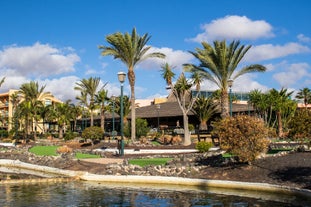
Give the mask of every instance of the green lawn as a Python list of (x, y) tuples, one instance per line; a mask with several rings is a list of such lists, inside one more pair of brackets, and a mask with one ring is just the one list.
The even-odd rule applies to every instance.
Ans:
[(150, 165), (163, 165), (167, 163), (169, 161), (173, 159), (174, 158), (147, 158), (145, 159), (133, 159), (129, 160), (129, 164), (136, 165), (138, 165), (142, 167)]
[(30, 147), (29, 152), (30, 152), (40, 156), (57, 156), (57, 155), (56, 151), (59, 146), (35, 146), (31, 148)]
[[(30, 147), (29, 152), (30, 152), (40, 156), (56, 156), (58, 155), (56, 151), (59, 146), (35, 146), (31, 148)], [(101, 156), (99, 155), (90, 154), (80, 153), (76, 153), (76, 158), (79, 159), (94, 158), (98, 158)]]

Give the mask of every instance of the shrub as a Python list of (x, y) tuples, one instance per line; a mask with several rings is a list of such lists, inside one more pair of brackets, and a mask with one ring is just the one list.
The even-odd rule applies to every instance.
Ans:
[(74, 138), (79, 136), (80, 135), (76, 132), (69, 131), (65, 133), (64, 138), (66, 141), (74, 139)]
[[(136, 127), (135, 125), (136, 133), (136, 138), (139, 138), (143, 136), (147, 136), (147, 135), (150, 130), (150, 127), (149, 129), (148, 124), (146, 120), (145, 119), (137, 118), (136, 121)], [(130, 137), (131, 135), (131, 127), (129, 123), (128, 125), (124, 126), (124, 136), (126, 137)]]
[(8, 136), (9, 135), (7, 130), (2, 129), (1, 131), (0, 129), (0, 137), (3, 138), (7, 138)]
[(196, 148), (199, 152), (203, 153), (204, 152), (210, 151), (208, 150), (212, 147), (212, 143), (210, 142), (201, 141), (196, 144)]
[(301, 109), (303, 110), (297, 110), (294, 116), (289, 123), (289, 136), (295, 139), (300, 139), (311, 138), (311, 111), (306, 109)]
[(213, 124), (214, 128), (212, 134), (219, 136), (220, 140), (220, 147), (230, 153), (236, 155), (240, 162), (250, 162), (256, 159), (260, 153), (264, 152), (268, 147), (269, 142), (267, 138), (268, 134), (268, 129), (264, 124), (263, 120), (257, 118), (245, 115), (239, 115), (235, 117), (228, 117), (221, 120)]
[(82, 133), (82, 139), (83, 137), (86, 141), (86, 139), (91, 139), (94, 143), (94, 140), (102, 139), (103, 135), (103, 131), (101, 127), (95, 126), (91, 126), (93, 127), (89, 127), (85, 128), (83, 132)]

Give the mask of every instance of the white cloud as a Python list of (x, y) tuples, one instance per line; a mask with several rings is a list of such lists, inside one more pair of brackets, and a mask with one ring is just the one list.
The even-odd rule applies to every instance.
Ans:
[(308, 74), (308, 69), (310, 69), (310, 65), (309, 65), (306, 63), (295, 63), (297, 64), (292, 64), (287, 66), (284, 71), (274, 74), (273, 77), (280, 85), (280, 86), (288, 88), (288, 87), (293, 85), (300, 81), (304, 78), (309, 77), (311, 77), (311, 75), (309, 72)]
[(305, 42), (306, 43), (311, 42), (311, 38), (304, 35), (302, 34), (298, 34), (300, 35), (297, 35), (298, 40), (301, 42)]
[(252, 40), (260, 38), (264, 38), (273, 37), (274, 35), (272, 31), (272, 26), (264, 20), (257, 20), (253, 21), (245, 16), (238, 16), (235, 15), (231, 16), (226, 16), (223, 18), (216, 19), (209, 23), (202, 25), (204, 32), (199, 34), (194, 38), (190, 40), (197, 42), (207, 41), (208, 42), (218, 39), (248, 39)]
[(50, 75), (59, 74), (70, 72), (74, 71), (74, 65), (81, 60), (78, 55), (74, 53), (72, 48), (68, 47), (69, 48), (60, 49), (53, 47), (48, 44), (40, 44), (38, 42), (31, 46), (22, 46), (20, 47), (15, 45), (9, 46), (0, 51), (0, 71), (14, 71), (14, 73), (29, 77), (34, 76), (41, 77), (45, 77)]
[(41, 82), (45, 85), (46, 85), (45, 91), (49, 91), (50, 92), (58, 99), (62, 101), (70, 100), (73, 102), (77, 101), (76, 100), (75, 96), (79, 95), (79, 92), (73, 89), (76, 85), (76, 81), (77, 83), (80, 79), (79, 77), (73, 76), (65, 76), (67, 77), (62, 77), (58, 79), (51, 79), (42, 80)]
[(306, 53), (311, 51), (309, 47), (296, 43), (288, 43), (284, 45), (277, 45), (267, 44), (256, 46), (251, 47), (249, 51), (245, 54), (244, 61), (255, 62), (265, 60), (273, 59), (283, 57), (294, 54)]
[(188, 52), (187, 52), (180, 50), (174, 50), (170, 48), (165, 47), (161, 48), (157, 48), (153, 47), (149, 50), (149, 53), (158, 52), (160, 52), (166, 55), (166, 57), (165, 59), (157, 58), (150, 58), (145, 60), (139, 64), (140, 69), (141, 68), (148, 69), (152, 69), (157, 68), (155, 69), (160, 69), (161, 64), (165, 63), (166, 62), (175, 67), (180, 69), (181, 67), (182, 69), (182, 64), (191, 62), (192, 58), (193, 60), (195, 58)]

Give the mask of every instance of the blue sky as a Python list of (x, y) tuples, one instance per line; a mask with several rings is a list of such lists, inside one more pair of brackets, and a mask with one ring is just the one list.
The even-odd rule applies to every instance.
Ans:
[[(201, 42), (205, 41), (211, 43), (215, 40), (240, 40), (242, 45), (253, 45), (238, 68), (246, 64), (264, 64), (268, 70), (264, 73), (255, 73), (241, 77), (234, 82), (233, 91), (241, 91), (246, 92), (253, 89), (258, 89), (265, 91), (272, 88), (279, 89), (283, 87), (296, 91), (305, 87), (311, 88), (311, 28), (310, 24), (311, 14), (311, 4), (309, 0), (294, 1), (290, 0), (275, 1), (267, 0), (256, 1), (242, 0), (220, 0), (216, 1), (204, 0), (116, 0), (112, 1), (98, 0), (0, 0), (0, 77), (6, 77), (6, 82), (0, 87), (0, 92), (5, 92), (9, 89), (19, 89), (20, 85), (32, 80), (38, 81), (40, 85), (46, 85), (46, 90), (51, 92), (58, 98), (64, 101), (68, 99), (74, 100), (78, 93), (73, 89), (76, 83), (83, 78), (100, 77), (110, 95), (120, 95), (120, 85), (117, 79), (117, 72), (128, 70), (123, 63), (110, 57), (104, 57), (100, 55), (99, 45), (108, 45), (104, 38), (109, 34), (120, 32), (130, 32), (135, 27), (139, 35), (147, 33), (152, 37), (147, 45), (152, 46), (152, 51), (159, 51), (167, 55), (165, 61), (174, 66), (177, 76), (182, 70), (181, 64), (197, 62), (189, 52), (201, 47)], [(161, 78), (160, 67), (163, 62), (158, 60), (150, 59), (135, 67), (136, 77), (136, 99), (149, 99), (166, 96), (165, 81)], [(218, 88), (209, 82), (204, 82), (203, 89), (208, 90), (214, 90)], [(126, 80), (125, 85), (125, 94), (129, 96), (129, 86)]]

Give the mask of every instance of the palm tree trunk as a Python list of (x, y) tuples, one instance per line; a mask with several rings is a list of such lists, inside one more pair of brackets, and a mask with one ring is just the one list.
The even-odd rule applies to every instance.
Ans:
[(131, 138), (132, 142), (135, 142), (136, 136), (136, 121), (135, 104), (135, 75), (133, 69), (129, 68), (128, 74), (129, 84), (130, 82), (131, 96)]
[(105, 117), (104, 110), (102, 107), (101, 112), (101, 127), (104, 132), (105, 132)]
[(221, 108), (221, 117), (224, 118), (229, 116), (229, 106), (228, 93), (226, 89), (224, 89), (221, 93), (221, 102), (220, 100), (221, 104), (220, 102)]
[(200, 123), (199, 129), (202, 130), (207, 130), (207, 124), (205, 120), (201, 120)]
[(90, 120), (90, 125), (91, 127), (95, 124), (94, 123), (93, 110), (94, 109), (91, 109)]
[(283, 127), (282, 123), (281, 112), (279, 111), (276, 112), (278, 123), (278, 135), (280, 138), (283, 137)]

